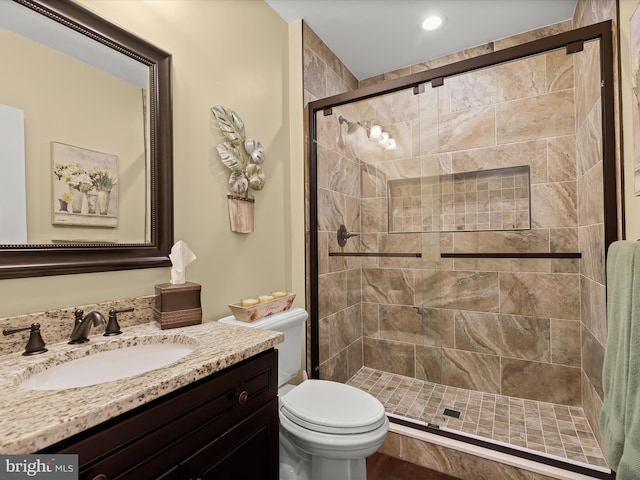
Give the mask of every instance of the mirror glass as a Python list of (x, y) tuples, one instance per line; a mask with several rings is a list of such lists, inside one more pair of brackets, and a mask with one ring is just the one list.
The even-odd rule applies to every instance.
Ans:
[(0, 80), (0, 158), (5, 174), (0, 182), (0, 278), (163, 266), (169, 264), (168, 254), (172, 239), (172, 219), (170, 55), (68, 0), (15, 0), (0, 2), (0, 57), (3, 63), (3, 74)]

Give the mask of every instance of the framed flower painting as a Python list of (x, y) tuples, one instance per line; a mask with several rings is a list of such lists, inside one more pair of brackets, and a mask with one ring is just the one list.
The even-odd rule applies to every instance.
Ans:
[(117, 226), (118, 220), (118, 156), (95, 151), (51, 141), (52, 203), (52, 224), (59, 225), (101, 227), (113, 228)]

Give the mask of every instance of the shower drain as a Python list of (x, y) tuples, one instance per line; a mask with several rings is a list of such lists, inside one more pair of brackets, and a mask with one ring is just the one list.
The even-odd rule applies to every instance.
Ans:
[(445, 408), (443, 414), (450, 417), (456, 418), (460, 418), (461, 412), (459, 411), (447, 408)]

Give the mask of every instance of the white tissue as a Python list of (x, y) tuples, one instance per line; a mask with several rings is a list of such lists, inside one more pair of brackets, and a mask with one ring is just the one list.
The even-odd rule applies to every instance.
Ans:
[(187, 265), (188, 265), (196, 259), (195, 255), (183, 241), (179, 240), (172, 247), (169, 256), (172, 263), (170, 284), (185, 284), (185, 274)]

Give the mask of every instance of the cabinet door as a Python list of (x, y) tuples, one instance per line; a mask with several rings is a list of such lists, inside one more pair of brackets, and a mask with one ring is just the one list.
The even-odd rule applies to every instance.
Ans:
[(218, 480), (223, 479), (246, 480), (277, 480), (279, 475), (278, 406), (278, 401), (277, 397), (227, 432), (214, 440), (185, 461), (179, 465), (179, 479), (184, 480)]

